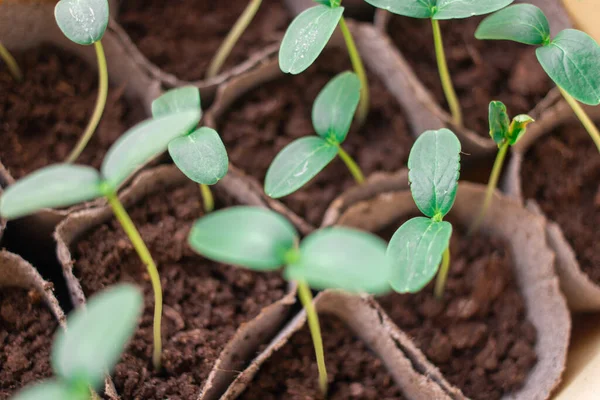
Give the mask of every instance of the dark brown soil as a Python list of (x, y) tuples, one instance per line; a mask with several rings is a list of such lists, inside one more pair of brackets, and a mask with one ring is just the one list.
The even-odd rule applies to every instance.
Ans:
[[(398, 400), (403, 398), (398, 388), (380, 360), (337, 318), (326, 314), (319, 315), (324, 343), (324, 349), (329, 380), (329, 400)], [(296, 400), (321, 399), (318, 384), (318, 374), (313, 345), (308, 327), (306, 325), (302, 330), (294, 334), (288, 343), (275, 353), (271, 357), (261, 368), (254, 380), (240, 398), (242, 400), (273, 400), (277, 399)]]
[(143, 284), (146, 302), (144, 314), (140, 327), (113, 376), (118, 391), (125, 399), (164, 400), (186, 400), (195, 399), (221, 351), (241, 324), (255, 317), (262, 308), (283, 297), (287, 286), (277, 273), (261, 274), (211, 262), (195, 254), (187, 245), (187, 236), (192, 223), (203, 214), (197, 185), (190, 182), (182, 186), (157, 192), (131, 210), (131, 216), (148, 246), (159, 268), (164, 295), (163, 340), (163, 372), (156, 374), (151, 367), (153, 296), (146, 271), (115, 219), (98, 227), (77, 244), (75, 272), (87, 297), (118, 280)]
[[(122, 3), (119, 21), (145, 56), (156, 65), (183, 80), (202, 80), (211, 61), (221, 44), (247, 5), (249, 0), (214, 1), (198, 0), (127, 0)], [(264, 0), (254, 19), (233, 49), (222, 70), (232, 67), (246, 61), (249, 57), (281, 39), (290, 20), (280, 0)]]
[(600, 240), (600, 173), (600, 156), (590, 137), (580, 123), (576, 122), (559, 128), (551, 134), (537, 140), (525, 156), (521, 174), (524, 196), (528, 199), (535, 199), (549, 218), (559, 224), (576, 254), (577, 259), (582, 269), (595, 282), (600, 284), (600, 256), (597, 245)]
[[(466, 396), (475, 400), (495, 400), (521, 387), (536, 362), (535, 349), (536, 329), (526, 318), (525, 304), (513, 276), (512, 256), (507, 244), (498, 239), (479, 235), (468, 239), (455, 223), (451, 244), (451, 266), (443, 301), (438, 301), (433, 295), (433, 282), (418, 294), (412, 295), (391, 294), (378, 300), (395, 323), (410, 335), (421, 350), (439, 368), (449, 382), (460, 388)], [(399, 224), (394, 225), (381, 235), (389, 239)]]
[[(16, 179), (50, 164), (64, 161), (81, 136), (94, 109), (97, 93), (97, 73), (82, 60), (71, 54), (56, 47), (45, 45), (15, 55), (24, 74), (24, 81), (20, 83), (13, 80), (7, 69), (0, 65), (0, 131), (0, 159)], [(143, 118), (143, 109), (127, 101), (124, 96), (124, 87), (114, 87), (109, 90), (107, 104), (101, 122), (88, 146), (76, 162), (99, 167), (107, 150), (121, 134)]]
[[(464, 124), (484, 137), (489, 137), (488, 106), (491, 100), (499, 100), (505, 103), (511, 116), (530, 112), (552, 87), (551, 82), (537, 61), (534, 48), (530, 46), (507, 41), (482, 41), (475, 38), (474, 33), (483, 17), (473, 17), (466, 19), (440, 22), (449, 70), (462, 107)], [(418, 19), (396, 16), (390, 20), (390, 35), (419, 78), (433, 93), (439, 104), (448, 110), (439, 75), (435, 54), (431, 22), (427, 19)]]
[[(313, 128), (311, 117), (312, 106), (319, 92), (337, 74), (351, 68), (347, 53), (339, 50), (326, 50), (311, 68), (299, 75), (286, 77), (264, 85), (240, 99), (222, 119), (219, 129), (233, 163), (257, 179), (262, 183), (270, 164), (280, 150), (295, 139), (316, 134)], [(371, 93), (371, 111), (363, 128), (359, 129), (354, 125), (342, 147), (358, 162), (366, 177), (376, 171), (395, 171), (405, 166), (413, 141), (401, 110), (396, 101), (379, 80), (369, 73), (369, 81)], [(282, 199), (285, 204), (313, 225), (319, 225), (326, 209), (333, 200), (345, 190), (356, 184), (343, 162), (338, 157), (301, 190)]]
[(0, 399), (4, 400), (15, 394), (16, 391), (35, 382), (52, 376), (52, 370), (50, 366), (50, 353), (53, 339), (58, 323), (41, 298), (37, 293), (18, 288), (1, 288), (0, 293)]

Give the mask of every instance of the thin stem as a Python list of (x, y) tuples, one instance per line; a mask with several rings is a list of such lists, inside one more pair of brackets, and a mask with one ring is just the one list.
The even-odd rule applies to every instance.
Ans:
[(203, 200), (204, 210), (207, 213), (212, 212), (214, 209), (214, 196), (213, 198), (212, 192), (209, 186), (208, 185), (200, 184), (200, 188)]
[(323, 342), (317, 313), (313, 303), (313, 299), (311, 291), (306, 282), (300, 281), (298, 284), (298, 292), (300, 300), (307, 314), (307, 319), (315, 350), (319, 376), (319, 382), (320, 388), (324, 396), (326, 397), (328, 389), (328, 381), (324, 355)]
[(23, 78), (22, 73), (16, 61), (10, 52), (6, 48), (1, 42), (0, 44), (0, 57), (6, 64), (11, 74), (15, 80), (20, 82)]
[(237, 42), (249, 25), (260, 7), (262, 0), (251, 0), (248, 5), (235, 24), (219, 48), (210, 65), (207, 72), (206, 78), (209, 79), (217, 75)]
[(344, 162), (355, 180), (357, 184), (362, 184), (365, 180), (364, 175), (362, 171), (358, 165), (348, 153), (338, 144), (338, 153), (343, 162)]
[(119, 200), (115, 192), (111, 190), (106, 190), (106, 197), (117, 219), (133, 245), (140, 258), (147, 268), (154, 294), (155, 299), (153, 332), (154, 338), (153, 365), (156, 370), (160, 370), (162, 348), (161, 329), (162, 305), (162, 290), (158, 270), (154, 261), (147, 247), (129, 215)]
[(449, 246), (444, 252), (440, 269), (437, 276), (434, 292), (436, 298), (441, 299), (443, 298), (444, 291), (449, 270), (450, 262), (450, 251)]
[(489, 179), (483, 204), (476, 219), (469, 229), (469, 235), (477, 231), (485, 216), (490, 205), (495, 190), (497, 186), (507, 152), (510, 145), (508, 141), (505, 141), (500, 148), (497, 154), (493, 168)]
[(101, 119), (106, 103), (108, 91), (108, 73), (106, 59), (103, 47), (100, 40), (94, 43), (98, 62), (99, 80), (99, 89), (95, 108), (91, 118), (85, 130), (76, 146), (69, 155), (66, 160), (67, 163), (73, 163), (80, 155), (93, 135)]
[(460, 106), (451, 78), (448, 68), (443, 43), (441, 31), (438, 20), (432, 19), (432, 23), (434, 38), (435, 49), (439, 73), (444, 92), (455, 124), (458, 126), (463, 126), (463, 121), (462, 114)]
[(360, 101), (357, 113), (357, 121), (360, 127), (365, 122), (369, 111), (370, 103), (370, 92), (366, 72), (361, 58), (356, 46), (355, 42), (343, 16), (342, 16), (339, 23), (348, 51), (353, 68), (361, 83), (361, 94)]
[(563, 96), (583, 125), (595, 143), (600, 153), (600, 132), (591, 119), (577, 101), (563, 89), (559, 87), (560, 92)]

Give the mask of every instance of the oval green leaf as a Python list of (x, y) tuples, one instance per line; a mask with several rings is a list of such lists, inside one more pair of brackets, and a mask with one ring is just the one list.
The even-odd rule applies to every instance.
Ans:
[(200, 92), (198, 88), (191, 86), (187, 86), (170, 90), (154, 100), (152, 103), (152, 113), (153, 117), (161, 117), (183, 111), (192, 111), (201, 110), (201, 101)]
[(98, 172), (91, 167), (68, 164), (58, 164), (43, 168), (23, 178), (6, 189), (0, 199), (0, 215), (7, 219), (13, 219), (34, 213), (44, 208), (56, 208), (70, 206), (104, 196), (101, 190), (101, 178)]
[(458, 19), (468, 18), (474, 16), (488, 14), (499, 10), (511, 4), (515, 0), (437, 0), (437, 7), (433, 16), (433, 19), (439, 20)]
[(285, 73), (298, 74), (310, 67), (320, 54), (326, 45), (336, 28), (343, 14), (344, 8), (342, 7), (331, 8), (324, 5), (319, 5), (308, 9), (303, 12), (295, 18), (288, 28), (282, 41), (279, 54), (279, 61), (280, 69)]
[(88, 400), (90, 396), (88, 390), (85, 394), (81, 391), (75, 391), (69, 386), (62, 382), (52, 380), (48, 380), (26, 388), (18, 392), (11, 400)]
[(286, 253), (295, 246), (298, 236), (294, 226), (282, 216), (271, 210), (255, 207), (239, 206), (211, 213), (197, 221), (192, 228), (188, 240), (191, 247), (197, 252), (205, 257), (215, 261), (245, 267), (250, 269), (264, 271), (275, 270), (281, 267), (284, 263)]
[(499, 147), (507, 137), (509, 132), (510, 122), (506, 107), (501, 101), (492, 101), (489, 105), (489, 118), (490, 136)]
[(442, 129), (435, 131), (426, 131), (417, 139), (411, 150), (408, 163), (409, 173), (409, 180), (411, 184), (411, 191), (416, 204), (421, 211), (430, 218), (444, 216), (450, 211), (456, 197), (457, 183), (460, 173), (460, 158), (461, 144), (453, 132), (447, 129)]
[(437, 0), (401, 0), (403, 1), (395, 0), (366, 0), (366, 2), (378, 8), (389, 11), (389, 12), (400, 15), (415, 18), (431, 18), (434, 14), (434, 7), (436, 6)]
[(185, 135), (192, 131), (199, 121), (201, 116), (199, 110), (185, 111), (161, 117), (146, 120), (138, 124), (122, 135), (108, 151), (101, 168), (102, 175), (111, 188), (115, 189), (140, 167), (155, 157), (167, 150), (169, 143), (174, 139)]
[(315, 100), (312, 111), (312, 119), (314, 128), (318, 135), (325, 139), (333, 139), (339, 144), (343, 143), (349, 130), (357, 107), (360, 99), (360, 92), (361, 84), (356, 74), (352, 72), (343, 72), (335, 77), (324, 87)]
[(215, 184), (226, 175), (229, 163), (228, 156), (224, 145), (220, 137), (216, 131), (207, 127), (202, 127), (190, 134), (185, 136), (173, 139), (168, 145), (169, 153), (177, 166), (188, 178), (197, 183), (207, 185), (211, 185)]
[(119, 359), (124, 347), (134, 332), (143, 308), (143, 296), (140, 290), (129, 284), (118, 284), (92, 297), (84, 308), (76, 309), (68, 318), (66, 331), (59, 331), (54, 342), (51, 359), (54, 370), (57, 376), (68, 382), (87, 382), (93, 389), (98, 389), (103, 385), (105, 373), (110, 372)]
[(506, 8), (484, 19), (477, 28), (475, 35), (476, 39), (487, 40), (508, 40), (531, 45), (542, 45), (550, 41), (550, 29), (548, 21), (542, 10), (535, 6), (530, 4), (518, 4)]
[(397, 230), (390, 241), (387, 251), (387, 255), (392, 269), (390, 282), (393, 289), (400, 293), (416, 293), (425, 287), (433, 278), (437, 272), (444, 252), (448, 247), (452, 231), (452, 225), (445, 221), (439, 222), (423, 217), (417, 217), (408, 221)]
[(100, 40), (103, 36), (109, 21), (109, 5), (107, 0), (60, 0), (55, 7), (55, 18), (58, 25), (61, 30), (67, 38), (76, 43), (83, 45), (89, 45)]
[(266, 175), (264, 189), (266, 194), (272, 198), (280, 198), (296, 191), (308, 182), (322, 170), (334, 159), (338, 152), (338, 147), (319, 137), (314, 136), (310, 136), (295, 140), (286, 146), (275, 158), (269, 168)]
[(308, 236), (300, 245), (300, 256), (298, 262), (286, 267), (284, 273), (285, 279), (299, 281), (304, 279), (313, 289), (342, 289), (352, 292), (365, 292), (373, 294), (383, 294), (390, 291), (389, 279), (390, 275), (390, 265), (386, 257), (386, 242), (373, 234), (343, 227), (334, 227), (320, 230)]
[(536, 50), (537, 58), (546, 72), (555, 83), (580, 102), (590, 105), (600, 105), (600, 47), (596, 41), (584, 32), (572, 29), (568, 29), (559, 33), (550, 44)]

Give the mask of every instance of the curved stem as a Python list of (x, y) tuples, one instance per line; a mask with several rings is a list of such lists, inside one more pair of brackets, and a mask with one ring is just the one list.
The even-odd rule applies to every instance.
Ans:
[(262, 0), (251, 0), (248, 5), (235, 24), (221, 45), (214, 57), (207, 71), (206, 79), (209, 79), (217, 75), (236, 43), (247, 28), (253, 19), (261, 5)]
[(154, 261), (147, 247), (129, 215), (119, 200), (115, 192), (111, 190), (106, 192), (106, 197), (117, 219), (133, 245), (140, 258), (147, 268), (154, 294), (155, 300), (153, 330), (154, 339), (153, 364), (156, 370), (160, 370), (162, 348), (161, 329), (162, 305), (162, 290), (158, 270)]
[(358, 165), (346, 151), (338, 144), (338, 153), (343, 162), (344, 162), (351, 173), (357, 184), (362, 184), (365, 180), (364, 175), (362, 171)]
[(489, 179), (483, 204), (476, 219), (469, 229), (469, 235), (477, 231), (489, 208), (493, 195), (498, 183), (504, 161), (509, 147), (509, 142), (506, 140), (500, 148), (497, 154), (493, 168)]
[(315, 350), (319, 376), (319, 386), (324, 396), (326, 397), (328, 388), (328, 381), (324, 355), (323, 342), (317, 313), (313, 303), (313, 299), (311, 291), (306, 282), (300, 281), (298, 284), (298, 295), (307, 315), (307, 319)]
[(0, 44), (0, 57), (6, 64), (11, 74), (15, 80), (20, 82), (24, 78), (18, 64), (10, 52), (6, 48), (1, 42)]
[(207, 213), (212, 212), (214, 209), (214, 196), (213, 198), (212, 192), (209, 186), (208, 185), (200, 184), (200, 188), (203, 200), (204, 210)]
[(559, 87), (560, 92), (563, 96), (583, 125), (595, 143), (600, 153), (600, 132), (591, 119), (577, 101), (563, 89)]
[(441, 31), (438, 20), (431, 19), (432, 23), (434, 38), (435, 49), (439, 73), (442, 85), (454, 122), (458, 126), (463, 126), (463, 121), (462, 114), (460, 106), (451, 78), (448, 68), (443, 43)]
[(348, 51), (353, 68), (361, 83), (361, 92), (360, 101), (357, 114), (357, 121), (360, 127), (365, 122), (369, 111), (370, 103), (370, 92), (366, 72), (361, 58), (356, 46), (355, 42), (343, 16), (342, 16), (339, 23)]
[(106, 103), (108, 91), (108, 76), (107, 65), (103, 47), (100, 40), (94, 43), (98, 61), (99, 81), (99, 89), (95, 108), (91, 118), (85, 130), (76, 146), (69, 155), (66, 160), (67, 163), (71, 163), (75, 162), (93, 135), (101, 119)]
[(450, 251), (449, 246), (444, 252), (440, 269), (437, 276), (434, 292), (436, 298), (441, 299), (443, 298), (443, 296), (449, 270), (450, 262)]

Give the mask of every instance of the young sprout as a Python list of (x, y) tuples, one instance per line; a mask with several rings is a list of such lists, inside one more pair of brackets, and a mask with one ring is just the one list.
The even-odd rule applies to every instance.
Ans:
[(206, 78), (209, 79), (217, 75), (237, 42), (249, 25), (256, 14), (261, 5), (262, 0), (250, 0), (246, 8), (233, 27), (221, 45), (208, 68)]
[(477, 231), (486, 214), (489, 207), (501, 173), (504, 160), (508, 150), (509, 146), (514, 146), (521, 138), (525, 133), (528, 125), (535, 120), (527, 115), (518, 115), (510, 122), (506, 107), (501, 101), (492, 101), (489, 106), (489, 118), (490, 136), (498, 146), (499, 150), (489, 179), (484, 201), (477, 218), (469, 229), (470, 233)]
[(14, 80), (19, 81), (23, 80), (23, 76), (18, 64), (12, 55), (0, 41), (0, 58), (4, 61), (8, 68)]
[(360, 82), (355, 74), (351, 72), (343, 72), (330, 81), (319, 94), (313, 106), (312, 115), (313, 126), (318, 136), (311, 136), (298, 139), (287, 145), (274, 159), (267, 172), (265, 180), (265, 193), (272, 198), (279, 198), (294, 192), (308, 182), (329, 164), (339, 154), (358, 184), (364, 182), (364, 176), (359, 167), (349, 154), (345, 152), (341, 146), (347, 135), (359, 101), (360, 93)]
[(442, 219), (451, 209), (455, 200), (460, 172), (460, 157), (461, 145), (454, 133), (446, 128), (436, 131), (426, 131), (416, 141), (410, 153), (408, 164), (410, 185), (413, 198), (420, 211), (429, 218), (415, 217), (403, 224), (395, 233), (389, 243), (387, 254), (392, 264), (391, 285), (394, 290), (400, 293), (415, 293), (424, 288), (439, 271), (435, 288), (435, 296), (442, 298), (450, 263), (449, 243), (452, 232), (452, 225)]
[(327, 377), (321, 333), (317, 314), (312, 301), (311, 289), (324, 289), (328, 288), (341, 289), (353, 292), (366, 292), (374, 294), (382, 294), (389, 291), (389, 266), (385, 255), (386, 243), (372, 234), (342, 227), (325, 228), (309, 235), (300, 243), (300, 239), (292, 224), (280, 215), (270, 210), (252, 207), (234, 207), (210, 214), (197, 221), (190, 232), (189, 241), (192, 248), (203, 256), (216, 261), (240, 266), (257, 271), (275, 271), (283, 267), (283, 275), (286, 280), (297, 282), (300, 300), (305, 310), (315, 350), (319, 374), (319, 384), (323, 394), (327, 393)]
[(143, 308), (143, 295), (137, 287), (127, 284), (119, 284), (92, 297), (85, 306), (69, 314), (66, 330), (58, 330), (54, 340), (51, 356), (51, 364), (56, 377), (25, 388), (16, 395), (12, 400), (42, 400), (49, 399), (72, 400), (87, 400), (96, 396), (95, 391), (101, 389), (106, 374), (114, 368), (126, 344), (133, 335)]
[(339, 24), (342, 32), (353, 68), (360, 81), (360, 105), (357, 117), (359, 125), (365, 122), (369, 109), (369, 87), (364, 66), (351, 33), (343, 17), (344, 7), (341, 6), (342, 0), (315, 0), (319, 5), (309, 8), (297, 16), (288, 28), (281, 43), (279, 55), (279, 62), (280, 68), (284, 73), (299, 74), (311, 66), (323, 50)]
[(506, 8), (486, 18), (479, 26), (475, 34), (477, 39), (504, 40), (509, 40), (525, 44), (540, 46), (536, 50), (537, 59), (545, 71), (558, 87), (563, 96), (592, 138), (600, 152), (600, 132), (581, 106), (578, 101), (588, 105), (600, 105), (600, 47), (596, 41), (584, 32), (573, 29), (562, 30), (553, 40), (551, 37), (549, 23), (543, 12), (537, 7), (530, 4), (520, 4)]
[(515, 0), (366, 0), (369, 4), (396, 14), (408, 17), (431, 20), (434, 38), (434, 45), (441, 82), (455, 125), (462, 126), (463, 122), (461, 107), (454, 88), (448, 68), (444, 49), (441, 30), (439, 24), (439, 20), (463, 19), (478, 15), (488, 14), (510, 5)]
[(109, 21), (109, 5), (107, 0), (60, 0), (55, 7), (55, 19), (60, 29), (69, 40), (81, 45), (94, 45), (98, 61), (99, 83), (99, 89), (95, 107), (91, 119), (76, 146), (67, 157), (66, 162), (75, 162), (90, 140), (100, 121), (105, 107), (108, 90), (108, 75), (106, 59), (101, 41)]

